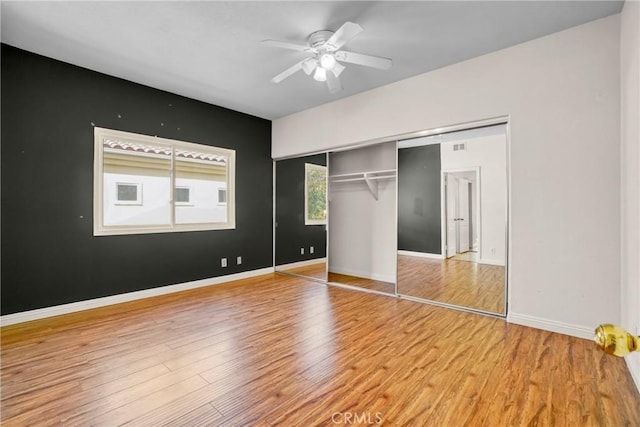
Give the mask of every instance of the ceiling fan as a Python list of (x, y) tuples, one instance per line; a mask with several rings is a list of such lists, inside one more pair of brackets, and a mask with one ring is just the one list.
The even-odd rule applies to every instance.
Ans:
[(339, 49), (363, 30), (361, 26), (352, 22), (346, 22), (335, 32), (327, 30), (315, 31), (307, 37), (307, 45), (297, 44), (274, 40), (262, 40), (265, 45), (304, 52), (313, 55), (297, 63), (271, 79), (272, 83), (278, 83), (300, 70), (304, 71), (307, 75), (313, 74), (314, 80), (322, 82), (326, 81), (330, 93), (338, 92), (343, 89), (339, 77), (345, 67), (341, 62), (371, 67), (384, 70), (389, 69), (392, 65), (391, 59), (350, 52)]

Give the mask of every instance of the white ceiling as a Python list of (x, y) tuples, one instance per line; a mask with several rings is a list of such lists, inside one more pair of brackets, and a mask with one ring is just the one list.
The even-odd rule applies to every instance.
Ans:
[[(260, 117), (273, 119), (497, 50), (619, 12), (623, 6), (621, 1), (528, 1), (467, 2), (397, 1), (367, 2), (290, 1), (226, 2), (215, 1), (111, 2), (76, 1), (24, 2), (3, 0), (1, 6), (2, 42), (30, 51), (121, 78)], [(322, 29), (335, 30), (348, 20), (360, 24), (365, 30), (345, 46), (345, 50), (392, 58), (395, 64), (387, 72), (350, 64), (341, 76), (344, 91), (330, 95), (325, 85), (300, 72), (278, 84), (269, 83), (272, 77), (307, 56), (304, 52), (290, 51), (261, 45), (260, 40), (271, 39), (302, 43), (311, 32)]]

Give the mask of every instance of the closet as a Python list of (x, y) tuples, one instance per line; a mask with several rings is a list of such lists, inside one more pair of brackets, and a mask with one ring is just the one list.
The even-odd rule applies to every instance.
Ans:
[(324, 283), (503, 317), (507, 314), (508, 242), (508, 125), (505, 117), (469, 124), (451, 126), (397, 136), (395, 140), (277, 161), (275, 165), (275, 267), (278, 272), (303, 276)]
[(397, 236), (396, 217), (396, 142), (389, 142), (329, 154), (329, 183), (328, 187), (329, 217), (328, 281), (386, 293), (395, 294)]

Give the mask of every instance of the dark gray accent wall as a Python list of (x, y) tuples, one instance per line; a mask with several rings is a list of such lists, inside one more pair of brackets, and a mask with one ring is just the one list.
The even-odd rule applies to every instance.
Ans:
[[(326, 153), (292, 159), (276, 161), (276, 233), (275, 266), (307, 260), (326, 257), (326, 227), (322, 225), (305, 225), (304, 208), (305, 163), (309, 163), (326, 166)], [(309, 246), (314, 246), (314, 254), (309, 253)], [(300, 254), (300, 247), (305, 247), (305, 255)]]
[[(3, 44), (1, 48), (2, 193), (1, 200), (2, 291), (1, 314), (7, 314), (272, 266), (272, 197), (271, 122), (265, 120), (98, 73), (14, 48)], [(236, 150), (236, 229), (229, 230), (93, 237), (93, 130), (95, 126), (227, 148)], [(229, 258), (229, 267), (221, 268), (221, 257)], [(242, 256), (243, 265), (235, 265), (236, 256)]]
[(441, 200), (440, 196), (441, 174), (440, 145), (435, 144), (416, 147), (398, 149), (398, 249), (402, 250), (435, 254), (441, 254)]

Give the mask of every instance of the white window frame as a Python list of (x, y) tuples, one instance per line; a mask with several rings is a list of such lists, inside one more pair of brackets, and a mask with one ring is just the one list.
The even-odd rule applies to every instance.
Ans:
[[(325, 166), (309, 163), (305, 163), (304, 195), (304, 211), (305, 225), (327, 225), (326, 214), (324, 220), (310, 219), (309, 217), (308, 202), (309, 198), (308, 191), (308, 170), (315, 170), (325, 172), (325, 176), (328, 180), (327, 167)], [(325, 184), (325, 200), (328, 201), (326, 193), (327, 187)]]
[[(131, 205), (140, 206), (143, 204), (142, 191), (142, 183), (122, 182), (117, 182), (116, 185), (116, 205)], [(117, 195), (119, 194), (118, 187), (121, 185), (132, 186), (136, 186), (136, 200), (126, 201), (128, 200), (121, 200), (117, 199)]]
[[(94, 236), (120, 235), (177, 232), (197, 231), (227, 229), (235, 229), (235, 150), (227, 149), (205, 145), (114, 130), (104, 128), (94, 127)], [(105, 226), (103, 221), (104, 205), (103, 207), (104, 197), (103, 191), (104, 187), (104, 158), (103, 139), (116, 139), (145, 144), (168, 147), (173, 153), (177, 149), (205, 152), (225, 156), (227, 163), (226, 185), (227, 189), (227, 222), (221, 223), (175, 224), (175, 208), (181, 204), (175, 202), (175, 180), (173, 166), (171, 168), (171, 198), (170, 203), (172, 207), (171, 223), (166, 225), (129, 225)], [(138, 194), (142, 197), (141, 190)]]

